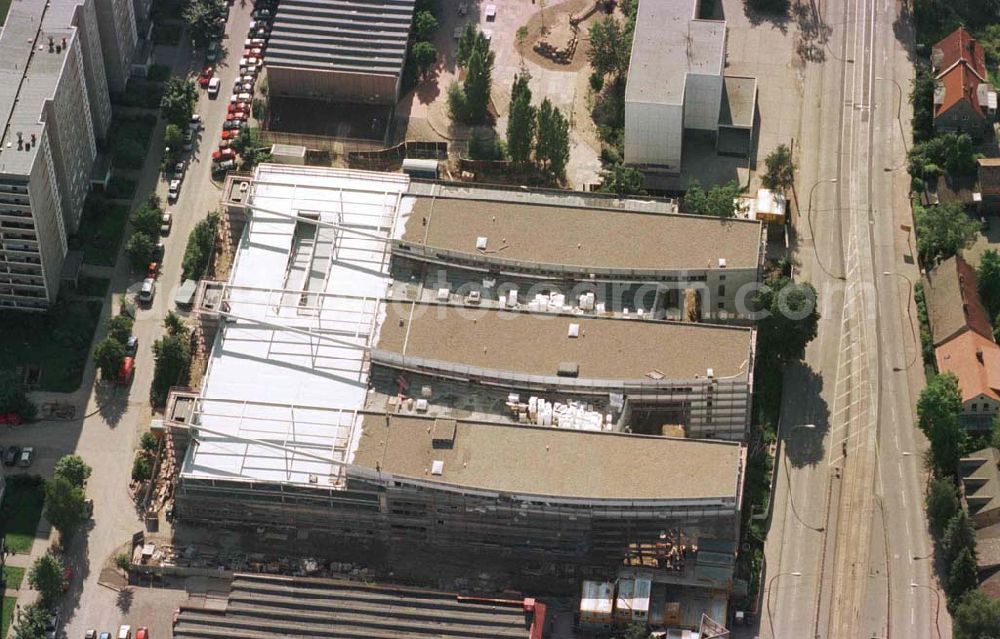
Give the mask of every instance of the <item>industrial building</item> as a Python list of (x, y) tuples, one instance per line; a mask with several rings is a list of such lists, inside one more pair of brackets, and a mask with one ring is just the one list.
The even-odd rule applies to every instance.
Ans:
[(367, 639), (545, 639), (546, 606), (529, 598), (516, 600), (484, 599), (425, 589), (364, 583), (344, 580), (250, 574), (235, 574), (232, 580), (225, 608), (219, 609), (182, 604), (173, 631), (174, 639), (196, 639), (208, 636), (235, 636), (253, 639), (277, 635), (294, 639), (318, 637), (352, 639), (363, 637)]
[[(473, 304), (438, 289), (433, 302), (419, 300), (420, 285), (395, 278), (396, 249), (418, 219), (421, 186), (404, 175), (262, 164), (243, 188), (227, 187), (231, 219), (244, 225), (229, 281), (201, 283), (194, 308), (213, 347), (200, 389), (175, 391), (168, 402), (166, 423), (178, 438), (189, 439), (176, 490), (176, 516), (211, 525), (263, 528), (322, 545), (346, 538), (398, 547), (417, 542), (430, 548), (473, 547), (524, 560), (542, 558), (613, 565), (683, 539), (692, 543), (733, 545), (738, 531), (745, 449), (740, 442), (694, 439), (717, 427), (719, 436), (742, 439), (749, 408), (753, 330), (738, 326), (717, 326), (562, 310), (541, 311), (485, 297)], [(668, 216), (679, 233), (687, 216)], [(665, 413), (654, 417), (648, 407), (662, 407)]]
[(415, 0), (282, 0), (277, 9), (269, 39), (265, 66), (270, 95), (282, 97), (310, 98), (338, 102), (393, 105), (398, 98)]
[(112, 115), (107, 85), (117, 63), (109, 65), (103, 51), (113, 47), (121, 58), (129, 58), (135, 35), (116, 31), (127, 26), (118, 19), (108, 26), (100, 20), (101, 11), (132, 13), (132, 3), (115, 0), (53, 0), (47, 3), (14, 2), (0, 35), (0, 77), (5, 88), (0, 91), (0, 116), (5, 120), (0, 149), (0, 308), (46, 309), (56, 298), (67, 248), (67, 236), (77, 230), (97, 150), (97, 142), (106, 135)]
[(756, 111), (756, 79), (725, 76), (726, 40), (726, 21), (698, 18), (699, 3), (692, 0), (673, 0), (669, 2), (648, 2), (639, 4), (632, 47), (625, 101), (624, 160), (648, 173), (678, 174), (681, 170), (685, 130), (715, 135), (717, 153), (729, 155), (747, 155), (751, 149)]

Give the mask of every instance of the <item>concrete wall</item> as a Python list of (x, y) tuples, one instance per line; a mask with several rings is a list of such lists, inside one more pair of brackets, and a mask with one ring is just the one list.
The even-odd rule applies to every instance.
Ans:
[(670, 172), (680, 172), (683, 137), (684, 114), (682, 105), (669, 105), (633, 102), (626, 101), (625, 108), (624, 154), (626, 163), (636, 165), (654, 165)]
[(686, 81), (684, 105), (684, 128), (708, 131), (717, 131), (723, 91), (724, 78), (720, 75), (705, 75), (689, 74)]
[(268, 87), (271, 95), (319, 99), (339, 102), (395, 105), (399, 83), (398, 75), (381, 75), (283, 67), (266, 66)]
[(109, 90), (117, 92), (125, 90), (138, 40), (134, 9), (132, 0), (95, 0), (102, 49)]
[(966, 430), (975, 431), (987, 431), (991, 429), (994, 419), (1000, 412), (1000, 403), (995, 400), (984, 395), (980, 395), (963, 403), (962, 412), (960, 415), (960, 421)]
[(106, 137), (112, 114), (104, 61), (98, 24), (98, 17), (94, 0), (85, 0), (77, 9), (74, 23), (77, 28), (77, 33), (83, 58), (84, 75), (95, 137), (102, 140)]
[(60, 195), (65, 228), (70, 235), (78, 228), (84, 200), (89, 189), (90, 173), (97, 153), (96, 142), (85, 79), (83, 58), (79, 37), (74, 36), (65, 52), (66, 60), (53, 98), (46, 103), (43, 116), (48, 132)]

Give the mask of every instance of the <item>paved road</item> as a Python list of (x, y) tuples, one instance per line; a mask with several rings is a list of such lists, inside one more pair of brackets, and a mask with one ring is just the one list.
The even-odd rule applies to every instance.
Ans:
[(765, 551), (767, 566), (761, 632), (762, 637), (950, 637), (950, 624), (928, 558), (932, 551), (922, 507), (925, 480), (920, 456), (927, 444), (913, 426), (913, 407), (922, 379), (912, 285), (919, 276), (911, 254), (912, 237), (900, 227), (911, 223), (906, 197), (908, 178), (902, 166), (910, 136), (908, 95), (912, 69), (907, 57), (909, 26), (898, 20), (899, 6), (891, 0), (828, 0), (815, 6), (830, 34), (822, 62), (808, 64), (805, 82), (797, 191), (801, 213), (796, 225), (799, 238), (800, 277), (816, 284), (823, 319), (803, 365), (788, 373), (780, 428), (782, 444), (771, 529)]
[[(223, 59), (218, 68), (223, 87), (218, 100), (209, 100), (201, 90), (198, 108), (205, 122), (205, 130), (193, 154), (177, 203), (169, 207), (174, 213), (173, 233), (166, 239), (165, 259), (153, 306), (138, 311), (133, 333), (141, 340), (135, 377), (129, 389), (93, 386), (94, 370), (90, 363), (82, 389), (72, 396), (45, 397), (53, 401), (76, 401), (79, 413), (87, 417), (67, 422), (45, 422), (3, 433), (3, 442), (35, 446), (38, 454), (32, 471), (47, 475), (59, 456), (76, 451), (94, 468), (86, 491), (95, 501), (94, 527), (76, 538), (68, 551), (68, 558), (77, 575), (62, 605), (66, 637), (82, 637), (87, 627), (114, 632), (119, 624), (152, 625), (157, 621), (138, 612), (146, 606), (135, 606), (129, 615), (127, 601), (119, 609), (119, 594), (96, 584), (101, 570), (108, 557), (142, 525), (126, 489), (139, 434), (147, 429), (151, 417), (148, 395), (153, 373), (152, 343), (162, 334), (162, 319), (173, 307), (173, 295), (180, 282), (181, 262), (188, 234), (196, 223), (219, 206), (220, 189), (210, 180), (210, 154), (217, 146), (231, 86), (238, 70)], [(186, 46), (156, 49), (157, 62), (172, 65), (175, 73), (183, 74), (200, 70), (201, 55)], [(158, 149), (162, 149), (163, 123), (154, 132), (150, 159), (140, 181), (140, 193), (155, 189), (166, 203), (166, 184), (158, 175)], [(232, 8), (225, 43), (236, 42), (236, 50), (227, 59), (239, 60), (252, 8), (237, 5)], [(120, 292), (134, 291), (144, 274), (130, 271), (124, 258), (117, 265), (111, 287), (115, 313)], [(32, 554), (42, 554), (48, 545), (47, 526), (42, 526)], [(95, 342), (103, 338), (103, 329), (99, 330)]]

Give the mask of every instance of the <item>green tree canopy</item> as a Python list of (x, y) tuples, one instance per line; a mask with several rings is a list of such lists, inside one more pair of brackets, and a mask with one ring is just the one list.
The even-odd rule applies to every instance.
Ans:
[(953, 619), (953, 639), (1000, 639), (1000, 601), (990, 597), (980, 590), (976, 589), (969, 592), (962, 597), (955, 608)]
[(30, 568), (28, 575), (28, 581), (31, 587), (39, 593), (43, 602), (50, 603), (55, 601), (62, 593), (66, 586), (64, 574), (64, 567), (60, 559), (50, 551), (37, 558)]
[(132, 267), (140, 270), (145, 269), (150, 262), (152, 262), (155, 252), (156, 244), (150, 236), (142, 232), (137, 231), (132, 234), (126, 246), (126, 252), (129, 257)]
[(569, 126), (568, 122), (559, 109), (551, 104), (548, 98), (545, 98), (538, 111), (537, 120), (537, 138), (535, 152), (536, 158), (558, 182), (565, 178), (565, 171), (569, 158)]
[(120, 314), (113, 317), (109, 318), (106, 325), (109, 337), (122, 344), (126, 344), (131, 335), (134, 322), (132, 318), (124, 314)]
[(790, 149), (785, 144), (781, 144), (765, 158), (766, 171), (762, 178), (762, 183), (765, 188), (783, 190), (790, 188), (794, 183), (795, 167)]
[(172, 78), (167, 82), (161, 102), (161, 112), (166, 121), (181, 127), (187, 127), (193, 112), (198, 97), (196, 87), (193, 81), (180, 78)]
[(147, 457), (143, 456), (139, 456), (134, 460), (131, 477), (134, 481), (146, 481), (152, 477), (152, 467)]
[(183, 319), (178, 314), (173, 311), (169, 311), (164, 318), (163, 325), (166, 330), (168, 335), (185, 337), (189, 335), (189, 330), (187, 325)]
[(0, 370), (0, 413), (16, 412), (26, 419), (32, 419), (37, 411), (35, 407), (29, 400), (21, 378), (14, 370)]
[(182, 262), (182, 279), (201, 279), (208, 267), (212, 249), (215, 239), (215, 234), (218, 221), (218, 214), (213, 212), (208, 215), (205, 219), (198, 222), (190, 233)]
[(426, 10), (422, 10), (415, 13), (413, 21), (413, 34), (417, 41), (428, 41), (432, 39), (439, 26), (439, 23), (434, 14)]
[(967, 215), (961, 205), (954, 203), (942, 203), (934, 206), (926, 207), (915, 205), (914, 212), (917, 228), (917, 248), (923, 263), (928, 266), (950, 257), (972, 244), (980, 230), (980, 224)]
[(962, 402), (957, 380), (953, 373), (937, 375), (930, 379), (918, 398), (917, 407), (918, 425), (931, 442), (931, 459), (938, 474), (951, 475), (955, 473), (966, 435), (959, 422)]
[(977, 159), (982, 155), (976, 152), (971, 137), (964, 133), (943, 133), (914, 145), (907, 154), (910, 175), (926, 179), (935, 177), (943, 171), (947, 171), (949, 175), (956, 177), (974, 175), (977, 169)]
[(978, 573), (976, 560), (968, 548), (961, 550), (950, 566), (947, 587), (947, 594), (950, 600), (956, 601), (969, 591), (975, 589), (978, 584)]
[(169, 390), (172, 386), (185, 383), (189, 373), (191, 360), (190, 341), (187, 335), (168, 335), (155, 342), (153, 348), (156, 358), (153, 380), (150, 391), (150, 398), (154, 406), (164, 406)]
[(179, 125), (171, 123), (166, 126), (164, 134), (164, 145), (175, 152), (181, 150), (185, 140), (184, 133)]
[(45, 483), (45, 517), (60, 533), (64, 541), (70, 539), (85, 518), (84, 506), (85, 498), (83, 491), (61, 476), (55, 476)]
[(82, 460), (82, 458), (76, 455), (66, 455), (59, 459), (54, 468), (53, 474), (65, 479), (75, 486), (82, 488), (92, 473), (91, 467)]
[(490, 51), (484, 56), (478, 48), (469, 55), (468, 70), (463, 85), (465, 100), (465, 118), (467, 123), (473, 124), (485, 121), (490, 98), (494, 53)]
[(735, 199), (739, 197), (743, 190), (739, 183), (734, 180), (728, 183), (713, 186), (706, 192), (695, 178), (688, 183), (688, 188), (683, 198), (684, 213), (708, 215), (724, 218), (734, 217), (736, 213)]
[(139, 141), (128, 137), (120, 137), (114, 141), (112, 148), (113, 161), (115, 166), (126, 169), (141, 169), (145, 161), (147, 151), (146, 146)]
[(602, 172), (602, 181), (600, 189), (603, 192), (614, 193), (620, 196), (633, 195), (645, 195), (643, 174), (637, 169), (620, 163), (616, 163)]
[(160, 222), (162, 214), (162, 210), (145, 205), (138, 208), (132, 219), (133, 229), (137, 232), (142, 233), (151, 238), (159, 235)]
[(964, 509), (960, 509), (947, 524), (942, 540), (942, 546), (949, 563), (953, 563), (964, 550), (968, 550), (975, 559), (976, 553), (976, 543), (974, 527), (968, 515)]
[(933, 122), (933, 106), (935, 86), (935, 80), (928, 63), (924, 61), (916, 64), (916, 72), (909, 100), (913, 107), (913, 117), (912, 121), (914, 142), (919, 143), (933, 137), (934, 133)]
[(588, 55), (591, 66), (595, 72), (602, 76), (610, 74), (622, 79), (627, 73), (630, 61), (632, 33), (628, 31), (615, 19), (609, 16), (591, 25), (589, 30), (590, 40), (590, 48)]
[(104, 339), (96, 346), (94, 354), (95, 364), (100, 371), (102, 380), (107, 382), (114, 381), (117, 377), (126, 354), (124, 343), (110, 336)]
[(981, 299), (992, 317), (1000, 316), (1000, 254), (994, 248), (985, 251), (981, 257), (980, 263), (977, 269), (978, 289)]
[(45, 630), (50, 614), (48, 608), (40, 601), (36, 601), (23, 607), (15, 619), (12, 634), (12, 639), (41, 639), (45, 637)]
[(925, 503), (931, 530), (935, 537), (941, 537), (948, 523), (957, 513), (961, 508), (955, 484), (947, 478), (939, 478), (932, 481), (925, 499)]
[(437, 61), (437, 50), (434, 44), (430, 42), (425, 41), (415, 43), (412, 48), (411, 52), (419, 74), (422, 78), (426, 78)]
[(511, 159), (515, 161), (527, 161), (530, 157), (536, 126), (536, 110), (531, 104), (532, 93), (528, 85), (527, 76), (517, 75), (514, 80), (511, 90), (510, 111), (507, 129), (507, 146)]
[(761, 353), (766, 353), (781, 365), (801, 359), (807, 344), (816, 337), (820, 317), (816, 302), (816, 291), (809, 282), (795, 282), (789, 278), (781, 277), (771, 282), (758, 293), (751, 305), (753, 310), (762, 315), (758, 322), (758, 338)]
[(192, 40), (196, 46), (202, 47), (208, 44), (220, 32), (219, 19), (225, 17), (225, 7), (224, 0), (190, 0), (182, 14), (183, 19), (187, 23)]

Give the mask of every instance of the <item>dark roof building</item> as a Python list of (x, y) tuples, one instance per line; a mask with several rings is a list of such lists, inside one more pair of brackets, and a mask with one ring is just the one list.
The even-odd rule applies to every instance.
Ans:
[(943, 261), (927, 274), (924, 282), (929, 321), (934, 345), (938, 347), (968, 330), (992, 341), (992, 326), (987, 313), (978, 295), (976, 272), (960, 255)]
[(987, 448), (975, 452), (961, 459), (960, 465), (964, 499), (975, 529), (977, 562), (981, 589), (989, 596), (1000, 600), (1000, 448)]
[(982, 135), (988, 123), (995, 114), (997, 106), (996, 94), (989, 82), (986, 72), (984, 51), (981, 46), (962, 26), (935, 45), (932, 51), (932, 63), (937, 83), (934, 96), (934, 125), (936, 130), (965, 132), (977, 136)]
[(273, 95), (315, 98), (334, 101), (379, 104), (393, 104), (398, 96), (409, 32), (414, 10), (414, 0), (282, 0), (275, 15), (265, 60), (270, 90)]

